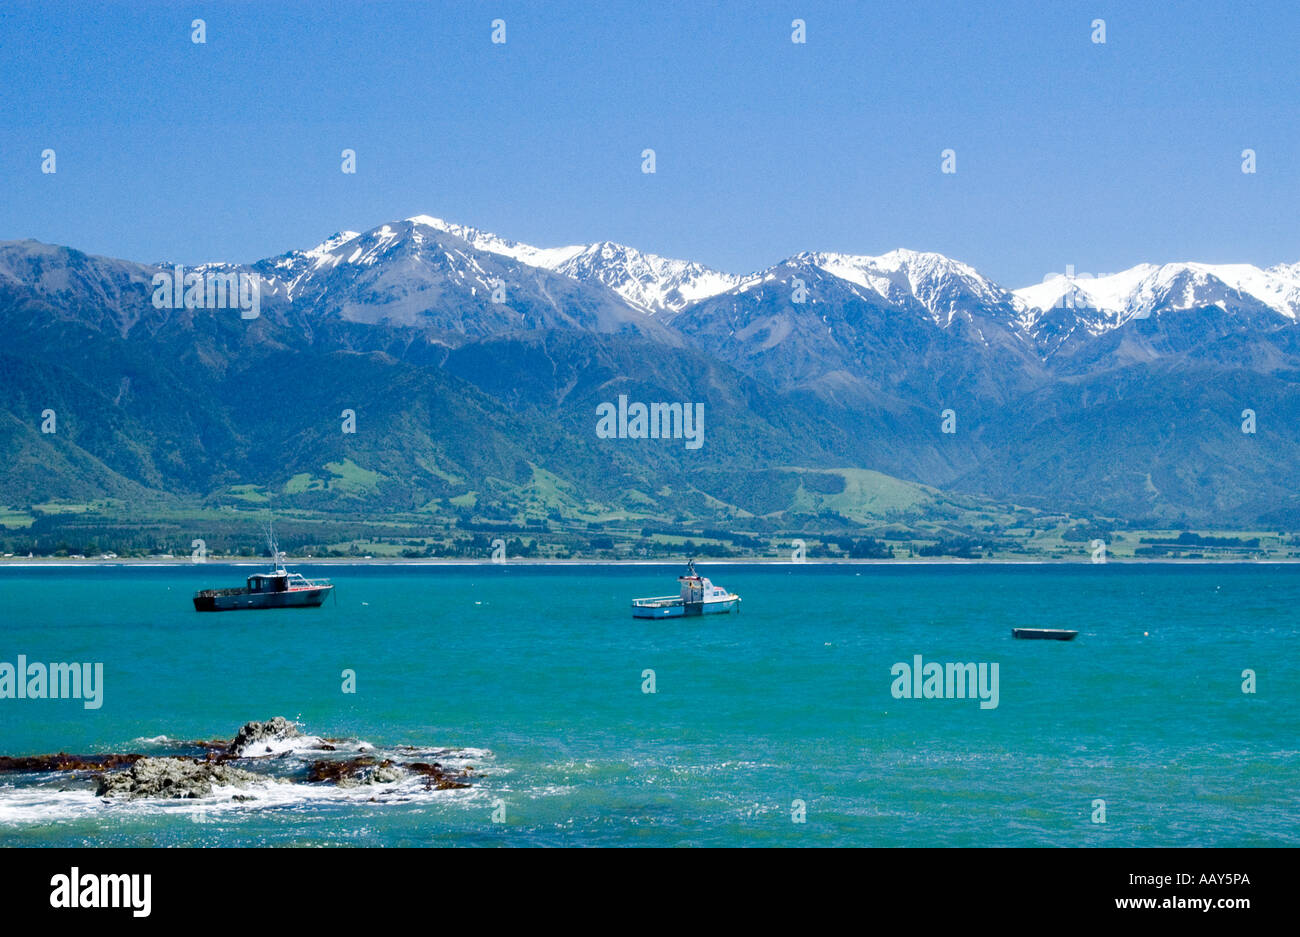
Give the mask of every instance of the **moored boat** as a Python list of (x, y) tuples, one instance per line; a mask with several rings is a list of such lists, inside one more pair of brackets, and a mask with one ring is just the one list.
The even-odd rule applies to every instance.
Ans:
[(693, 560), (688, 562), (688, 573), (679, 577), (680, 595), (636, 599), (632, 601), (633, 618), (655, 619), (738, 612), (741, 600), (739, 596), (713, 584), (710, 580), (696, 574)]
[(202, 590), (194, 594), (193, 603), (196, 611), (215, 611), (257, 609), (319, 607), (334, 587), (328, 580), (313, 580), (285, 568), (273, 537), (268, 534), (273, 560), (273, 571), (249, 576), (244, 587)]
[(1068, 641), (1073, 640), (1079, 632), (1074, 630), (1052, 629), (1022, 628), (1012, 628), (1013, 637), (1020, 639), (1038, 639)]

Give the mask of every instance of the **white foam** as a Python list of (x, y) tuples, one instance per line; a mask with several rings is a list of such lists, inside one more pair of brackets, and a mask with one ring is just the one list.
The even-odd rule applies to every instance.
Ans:
[[(333, 784), (267, 776), (243, 786), (214, 784), (209, 795), (198, 798), (102, 798), (95, 796), (96, 776), (79, 771), (75, 779), (62, 773), (46, 773), (38, 784), (0, 784), (0, 827), (130, 816), (180, 815), (201, 823), (264, 810), (342, 804), (394, 804), (426, 801), (477, 800), (500, 793), (482, 788), (473, 775), (467, 777), (471, 787), (439, 789), (425, 776), (414, 772), (393, 782)], [(451, 778), (468, 765), (479, 767), (491, 761), (492, 753), (486, 749), (405, 746), (391, 750), (380, 750), (364, 740), (349, 740), (335, 744), (336, 753), (324, 753), (307, 747), (295, 752), (312, 756), (284, 769), (285, 773), (302, 770), (305, 762), (340, 752), (370, 752), (379, 762), (389, 758), (397, 762), (437, 761)], [(250, 768), (265, 759), (252, 757), (243, 765), (239, 759), (229, 762), (230, 766)], [(506, 774), (493, 766), (492, 775)]]
[(287, 738), (278, 738), (258, 740), (250, 743), (237, 753), (239, 758), (259, 759), (287, 754), (320, 751), (322, 746), (327, 744), (324, 739), (316, 736), (301, 735)]

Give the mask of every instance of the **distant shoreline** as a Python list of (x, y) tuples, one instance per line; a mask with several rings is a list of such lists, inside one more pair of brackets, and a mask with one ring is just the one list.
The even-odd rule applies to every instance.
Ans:
[[(1195, 565), (1283, 565), (1300, 564), (1297, 558), (1242, 559), (1184, 558), (1110, 558), (1104, 563), (1093, 563), (1087, 555), (1078, 558), (1042, 559), (984, 558), (972, 559), (952, 557), (889, 559), (811, 558), (799, 562), (771, 557), (745, 558), (723, 558), (695, 557), (697, 564), (711, 566), (964, 566)], [(684, 566), (684, 560), (576, 559), (511, 558), (503, 563), (480, 558), (404, 558), (400, 557), (342, 558), (285, 557), (285, 563), (292, 566), (446, 566), (450, 567), (511, 566), (567, 567), (614, 566)], [(65, 567), (199, 567), (210, 566), (261, 568), (269, 565), (270, 558), (211, 557), (198, 564), (188, 557), (90, 558), (0, 557), (0, 568)]]

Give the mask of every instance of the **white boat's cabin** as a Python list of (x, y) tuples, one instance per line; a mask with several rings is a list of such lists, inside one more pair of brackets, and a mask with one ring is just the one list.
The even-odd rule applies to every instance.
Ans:
[(681, 588), (680, 596), (683, 602), (692, 603), (719, 601), (726, 598), (728, 594), (725, 589), (713, 585), (709, 579), (696, 575), (678, 577)]

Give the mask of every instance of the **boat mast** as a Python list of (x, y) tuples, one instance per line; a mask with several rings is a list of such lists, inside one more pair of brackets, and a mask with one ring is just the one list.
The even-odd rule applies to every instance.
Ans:
[(273, 571), (277, 573), (282, 572), (283, 568), (273, 530), (273, 517), (267, 521), (266, 532), (273, 562)]

